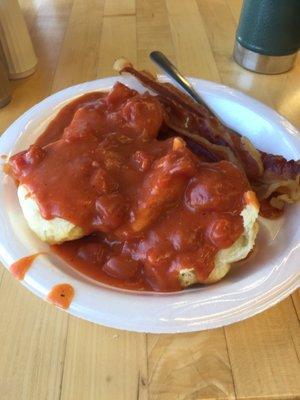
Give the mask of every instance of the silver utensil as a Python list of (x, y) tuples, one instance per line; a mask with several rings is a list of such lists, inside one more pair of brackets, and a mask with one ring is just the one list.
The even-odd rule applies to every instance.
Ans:
[(171, 62), (162, 52), (158, 51), (152, 51), (149, 56), (151, 60), (161, 68), (164, 72), (181, 86), (195, 101), (202, 105), (207, 109), (214, 115), (217, 116), (205, 102), (201, 95), (195, 90), (191, 84), (178, 70)]

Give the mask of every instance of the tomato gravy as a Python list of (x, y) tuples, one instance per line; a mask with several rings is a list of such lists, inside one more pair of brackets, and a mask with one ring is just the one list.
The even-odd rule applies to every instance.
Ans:
[(200, 282), (205, 280), (214, 267), (214, 260), (217, 252), (232, 245), (243, 232), (243, 223), (240, 213), (244, 206), (243, 195), (250, 187), (244, 173), (228, 161), (212, 163), (198, 157), (189, 150), (182, 139), (174, 137), (159, 141), (157, 137), (163, 122), (163, 110), (156, 97), (146, 93), (142, 95), (118, 82), (109, 93), (90, 93), (76, 99), (61, 110), (35, 144), (27, 150), (12, 157), (10, 161), (13, 176), (33, 194), (45, 219), (63, 218), (82, 228), (86, 236), (81, 239), (52, 246), (53, 251), (68, 262), (75, 268), (94, 279), (110, 285), (135, 290), (173, 291), (181, 289), (178, 277), (180, 269), (193, 268)]
[(10, 267), (10, 271), (15, 278), (19, 280), (23, 280), (27, 272), (36, 258), (40, 253), (24, 257), (20, 259), (13, 263)]

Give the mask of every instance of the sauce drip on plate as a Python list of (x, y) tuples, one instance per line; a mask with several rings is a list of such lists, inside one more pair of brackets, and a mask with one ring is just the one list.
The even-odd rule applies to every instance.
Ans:
[(74, 288), (69, 284), (63, 283), (65, 284), (59, 284), (54, 286), (51, 290), (47, 296), (47, 300), (58, 307), (65, 309), (69, 308), (74, 296)]
[(35, 254), (30, 256), (24, 257), (13, 263), (10, 267), (10, 271), (15, 278), (19, 280), (23, 280), (27, 272), (31, 266), (33, 262), (40, 253)]

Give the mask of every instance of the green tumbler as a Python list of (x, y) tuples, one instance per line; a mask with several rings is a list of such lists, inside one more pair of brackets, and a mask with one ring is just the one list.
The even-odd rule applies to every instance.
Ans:
[(234, 52), (234, 58), (236, 62), (245, 68), (259, 73), (270, 74), (276, 74), (286, 72), (293, 66), (300, 44), (300, 0), (244, 0), (237, 31)]

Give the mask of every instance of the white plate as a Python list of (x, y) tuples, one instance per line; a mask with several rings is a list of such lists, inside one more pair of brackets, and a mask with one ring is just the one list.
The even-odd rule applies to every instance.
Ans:
[[(69, 283), (75, 288), (75, 295), (68, 312), (76, 316), (104, 325), (133, 331), (158, 333), (195, 331), (222, 326), (242, 320), (266, 309), (284, 298), (299, 286), (300, 235), (299, 226), (300, 204), (288, 207), (283, 219), (274, 223), (262, 222), (257, 244), (257, 251), (250, 259), (233, 268), (228, 277), (214, 285), (171, 294), (131, 293), (104, 286), (78, 273), (54, 255), (41, 256), (36, 259), (22, 283), (35, 294), (44, 299), (54, 285), (60, 283)], [(257, 147), (268, 152), (280, 154), (288, 158), (300, 159), (300, 140), (298, 131), (285, 119), (269, 108), (255, 100), (231, 88), (207, 81), (191, 79), (192, 83), (202, 94), (208, 103), (228, 126), (250, 138)], [(12, 154), (29, 146), (38, 136), (61, 107), (78, 95), (91, 91), (108, 89), (118, 80), (140, 91), (145, 90), (132, 78), (113, 77), (85, 83), (68, 88), (49, 97), (32, 108), (15, 121), (2, 136), (0, 142), (0, 154)], [(47, 250), (47, 246), (38, 240), (28, 228), (22, 215), (17, 199), (16, 188), (11, 179), (0, 172), (0, 259), (7, 268), (15, 261), (23, 257), (40, 251)]]

